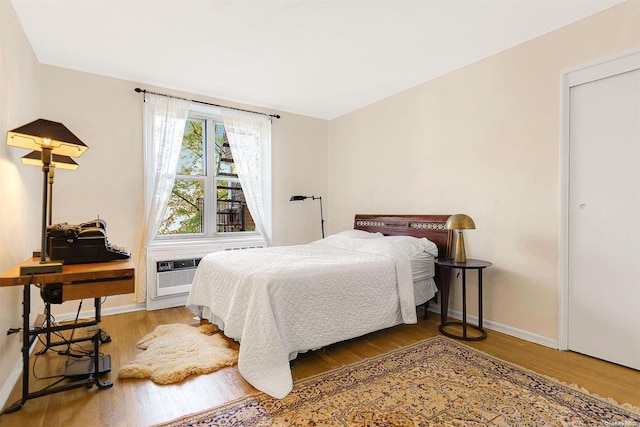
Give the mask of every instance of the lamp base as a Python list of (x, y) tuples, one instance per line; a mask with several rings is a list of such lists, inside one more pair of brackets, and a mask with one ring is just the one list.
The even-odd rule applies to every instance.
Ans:
[(59, 261), (48, 261), (44, 262), (36, 261), (32, 261), (23, 264), (20, 268), (20, 275), (25, 276), (34, 274), (61, 273), (63, 268), (63, 263)]
[(456, 248), (455, 262), (460, 263), (465, 263), (466, 261), (466, 254), (464, 241), (462, 231), (457, 229)]

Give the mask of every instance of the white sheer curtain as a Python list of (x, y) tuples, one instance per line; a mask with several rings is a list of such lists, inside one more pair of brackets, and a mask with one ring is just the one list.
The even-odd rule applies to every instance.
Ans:
[(261, 234), (269, 245), (271, 241), (271, 215), (269, 202), (271, 183), (270, 176), (271, 158), (270, 153), (271, 121), (270, 117), (241, 111), (223, 108), (222, 112), (223, 122), (235, 164), (248, 207), (256, 226), (256, 230)]
[(174, 184), (186, 121), (189, 111), (190, 102), (186, 100), (147, 93), (145, 97), (144, 110), (145, 129), (144, 166), (144, 205), (145, 221), (138, 259), (136, 277), (136, 302), (140, 303), (146, 301), (147, 251), (148, 246), (156, 235), (158, 228), (164, 217), (171, 192)]

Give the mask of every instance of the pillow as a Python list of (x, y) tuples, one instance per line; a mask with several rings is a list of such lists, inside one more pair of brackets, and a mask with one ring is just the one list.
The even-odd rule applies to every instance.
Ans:
[(345, 230), (334, 235), (338, 236), (342, 236), (352, 238), (365, 239), (369, 239), (383, 237), (383, 234), (378, 232), (374, 233), (366, 232), (368, 231), (353, 229)]
[(363, 241), (361, 246), (363, 250), (383, 254), (391, 254), (409, 257), (414, 282), (422, 281), (434, 276), (434, 258), (438, 253), (437, 246), (432, 242), (425, 238), (418, 238), (410, 236), (385, 236), (381, 238)]
[(380, 240), (378, 239), (384, 236), (380, 233), (371, 233), (361, 230), (352, 230), (346, 230), (323, 238), (311, 243), (353, 250), (359, 250), (362, 246), (367, 244), (367, 242), (374, 242)]
[(425, 252), (434, 256), (438, 256), (438, 250), (436, 244), (425, 238), (418, 238), (410, 236), (385, 236), (384, 239), (392, 244), (392, 246), (407, 254), (410, 257), (415, 257)]
[(385, 239), (391, 242), (394, 247), (405, 253), (407, 253), (410, 259), (413, 281), (418, 282), (434, 277), (434, 258), (438, 253), (437, 246), (432, 242), (425, 238), (418, 238), (410, 236), (385, 236)]

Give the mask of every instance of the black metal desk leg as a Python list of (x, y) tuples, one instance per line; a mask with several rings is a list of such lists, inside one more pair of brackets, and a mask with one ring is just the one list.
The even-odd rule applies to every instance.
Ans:
[[(94, 367), (93, 380), (99, 389), (108, 388), (114, 385), (112, 381), (100, 381), (100, 354), (99, 350), (100, 342), (101, 329), (98, 328), (93, 338), (94, 352), (93, 359)], [(96, 300), (100, 300), (97, 297)]]
[(22, 395), (21, 399), (13, 404), (3, 411), (3, 413), (11, 413), (20, 410), (28, 399), (29, 391), (29, 350), (31, 342), (29, 329), (30, 303), (30, 284), (28, 284), (23, 286), (23, 331), (22, 360), (23, 364), (22, 381)]
[[(94, 352), (94, 375), (95, 383), (99, 389), (105, 388), (109, 388), (113, 385), (112, 381), (100, 381), (100, 368), (99, 364), (100, 358), (100, 353), (99, 349), (102, 330), (98, 328), (93, 338)], [(94, 298), (95, 314), (96, 323), (99, 323), (101, 320), (101, 298), (97, 297), (98, 298)]]
[[(44, 354), (51, 346), (51, 334), (49, 330), (51, 327), (50, 304), (50, 303), (45, 301), (46, 327), (47, 331), (45, 334), (45, 345), (42, 347), (44, 348), (35, 354), (39, 354), (37, 355)], [(37, 325), (40, 326), (42, 325)]]

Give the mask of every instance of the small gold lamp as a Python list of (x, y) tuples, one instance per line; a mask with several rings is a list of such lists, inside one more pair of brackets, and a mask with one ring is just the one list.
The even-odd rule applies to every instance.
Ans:
[(466, 257), (465, 248), (462, 230), (465, 229), (475, 229), (475, 223), (470, 216), (463, 214), (456, 214), (449, 217), (444, 228), (456, 231), (456, 241), (455, 262), (462, 263), (466, 262)]

